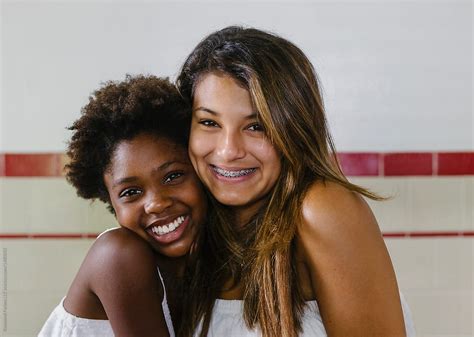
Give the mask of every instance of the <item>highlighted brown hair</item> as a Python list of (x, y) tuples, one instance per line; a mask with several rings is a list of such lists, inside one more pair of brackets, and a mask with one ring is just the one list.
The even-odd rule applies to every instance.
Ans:
[(264, 206), (242, 232), (233, 227), (229, 208), (214, 201), (215, 206), (201, 246), (201, 256), (197, 259), (191, 280), (191, 291), (186, 306), (188, 322), (183, 325), (181, 335), (190, 336), (202, 320), (201, 337), (206, 335), (212, 313), (212, 307), (226, 279), (233, 278), (235, 282), (241, 281), (244, 288), (244, 319), (249, 328), (260, 327), (263, 337), (296, 337), (301, 329), (301, 315), (305, 302), (297, 279), (293, 248), (297, 225), (301, 218), (301, 204), (308, 188), (314, 181), (332, 181), (369, 198), (377, 200), (381, 198), (373, 193), (348, 181), (341, 170), (336, 157), (335, 147), (329, 132), (317, 77), (312, 64), (300, 49), (284, 38), (257, 29), (237, 27), (228, 27), (210, 35), (199, 43), (186, 60), (177, 81), (179, 90), (185, 98), (192, 100), (196, 86), (205, 74), (218, 73), (230, 76), (248, 90), (258, 113), (258, 118), (266, 131), (266, 135), (280, 154), (282, 167), (280, 177), (270, 193)]

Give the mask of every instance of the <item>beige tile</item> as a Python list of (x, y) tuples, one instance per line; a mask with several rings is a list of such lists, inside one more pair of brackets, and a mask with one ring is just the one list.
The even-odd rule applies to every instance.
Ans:
[(467, 238), (452, 238), (436, 239), (435, 256), (436, 265), (435, 280), (434, 288), (441, 289), (473, 290), (474, 288), (473, 278), (474, 270), (474, 240), (469, 237)]
[(375, 215), (382, 232), (406, 231), (410, 229), (411, 219), (410, 205), (411, 201), (406, 179), (402, 178), (362, 178), (351, 178), (351, 181), (390, 199), (383, 201), (375, 201), (368, 199), (367, 200)]
[(469, 228), (470, 230), (474, 230), (474, 177), (471, 176), (468, 180), (468, 191), (466, 200), (467, 206), (467, 211), (466, 213), (467, 221), (470, 225)]
[(93, 240), (87, 239), (79, 239), (57, 240), (44, 239), (22, 240), (6, 240), (0, 241), (2, 259), (6, 259), (6, 264), (3, 271), (7, 273), (8, 291), (30, 291), (41, 292), (56, 291), (65, 294), (83, 259)]
[(83, 232), (86, 227), (87, 219), (86, 215), (89, 207), (89, 202), (81, 199), (77, 196), (74, 188), (67, 183), (65, 179), (61, 178), (44, 178), (42, 179), (31, 179), (30, 184), (33, 196), (33, 202), (31, 212), (33, 220), (32, 231), (37, 232)]
[[(4, 193), (5, 195), (4, 189), (5, 189), (4, 185), (4, 181), (5, 179), (0, 177), (0, 233), (5, 232), (6, 228), (6, 224), (3, 223), (4, 205)], [(1, 164), (1, 159), (0, 160), (0, 166)]]
[(351, 181), (366, 187), (385, 196), (391, 196), (390, 200), (383, 202), (368, 201), (376, 216), (382, 231), (429, 231), (438, 230), (443, 231), (470, 230), (474, 229), (473, 221), (474, 217), (473, 204), (474, 177), (464, 176), (456, 177), (406, 177), (384, 178), (352, 178)]
[(474, 297), (474, 292), (465, 290), (417, 290), (413, 291), (406, 291), (405, 296), (411, 308), (418, 335), (419, 336), (472, 336), (474, 332), (472, 322), (474, 315), (473, 309)]
[[(0, 276), (2, 280), (6, 272), (7, 290), (2, 294), (6, 295), (6, 308), (2, 308), (1, 313), (4, 309), (7, 316), (7, 331), (0, 336), (36, 336), (39, 330), (50, 313), (66, 293), (68, 288), (93, 240), (82, 239), (72, 240), (48, 240), (37, 239), (33, 240), (6, 240), (0, 241), (0, 252), (3, 266), (0, 270)], [(0, 304), (4, 304), (3, 297)]]
[(116, 220), (101, 201), (92, 202), (78, 197), (74, 188), (68, 184), (64, 178), (55, 177), (53, 178), (15, 178), (1, 179), (0, 184), (2, 197), (0, 219), (2, 228), (0, 228), (1, 232), (40, 233), (79, 233), (88, 232), (92, 233), (101, 232), (107, 228), (117, 226)]
[(417, 334), (417, 337), (473, 337), (473, 335), (471, 334), (435, 334)]
[(24, 178), (0, 178), (0, 185), (2, 198), (1, 202), (0, 223), (0, 229), (2, 233), (24, 233), (30, 230), (32, 219), (31, 209), (33, 204), (33, 195), (31, 186), (29, 184), (30, 179)]
[(470, 178), (462, 177), (434, 177), (432, 178), (413, 178), (409, 180), (409, 189), (412, 197), (411, 210), (413, 227), (420, 230), (467, 230), (471, 228), (472, 222), (469, 215), (472, 204), (469, 206), (470, 182)]
[(402, 292), (421, 289), (433, 289), (435, 284), (435, 279), (436, 265), (435, 254), (436, 242), (432, 239), (386, 239), (385, 242), (389, 251), (397, 277), (399, 287)]
[(89, 232), (94, 232), (99, 233), (105, 230), (105, 229), (118, 226), (116, 219), (112, 213), (107, 209), (106, 204), (100, 201), (91, 202), (87, 211), (87, 227)]
[(6, 310), (4, 314), (6, 316), (7, 328), (1, 330), (5, 333), (0, 336), (27, 336), (31, 337), (36, 336), (52, 310), (62, 297), (58, 292), (17, 291), (10, 291), (8, 294), (8, 302)]

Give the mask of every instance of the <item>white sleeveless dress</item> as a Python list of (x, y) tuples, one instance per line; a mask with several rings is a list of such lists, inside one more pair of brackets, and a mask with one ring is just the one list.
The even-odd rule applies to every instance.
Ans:
[[(39, 337), (115, 337), (109, 320), (88, 319), (75, 316), (67, 312), (64, 307), (63, 304), (65, 296), (53, 311), (45, 323), (38, 336)], [(163, 295), (162, 307), (164, 316), (170, 337), (175, 337), (175, 335), (169, 308), (167, 301), (166, 290), (162, 276), (159, 269), (157, 268), (158, 272), (163, 288)]]
[[(259, 330), (250, 330), (246, 325), (243, 319), (243, 301), (239, 300), (224, 300), (218, 299), (215, 303), (207, 337), (261, 337)], [(307, 301), (302, 318), (302, 333), (298, 336), (303, 337), (328, 337), (324, 327), (317, 302), (315, 301)], [(404, 316), (406, 332), (407, 337), (415, 337), (415, 330), (410, 310), (402, 294), (400, 293), (401, 302)], [(198, 337), (201, 330), (200, 325), (193, 336)]]

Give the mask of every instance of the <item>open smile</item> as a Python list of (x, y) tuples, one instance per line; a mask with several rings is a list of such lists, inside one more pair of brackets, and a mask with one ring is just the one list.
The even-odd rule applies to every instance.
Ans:
[(165, 224), (152, 224), (146, 228), (147, 233), (151, 235), (154, 239), (160, 243), (169, 243), (178, 240), (181, 236), (190, 221), (190, 215), (181, 215), (172, 220)]
[(184, 222), (185, 218), (184, 216), (180, 216), (173, 221), (169, 223), (164, 225), (160, 225), (152, 226), (151, 228), (152, 232), (158, 235), (162, 235), (167, 234), (173, 231), (174, 231)]
[(239, 178), (250, 175), (256, 171), (257, 170), (256, 168), (236, 169), (225, 169), (214, 165), (210, 165), (211, 169), (219, 176), (221, 176), (225, 178)]

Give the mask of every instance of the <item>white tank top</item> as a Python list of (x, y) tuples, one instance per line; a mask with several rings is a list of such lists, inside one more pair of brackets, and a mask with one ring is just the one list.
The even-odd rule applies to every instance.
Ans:
[[(246, 325), (243, 319), (243, 301), (239, 300), (224, 300), (218, 299), (215, 303), (207, 337), (261, 337), (259, 330), (250, 330)], [(318, 306), (317, 301), (307, 301), (301, 321), (302, 325), (302, 333), (298, 336), (303, 337), (327, 337)], [(415, 331), (410, 310), (402, 294), (400, 293), (401, 302), (402, 306), (405, 323), (407, 337), (415, 337)], [(194, 335), (195, 337), (199, 336), (201, 329), (201, 325), (199, 325)]]
[[(65, 296), (53, 311), (45, 323), (38, 336), (39, 337), (115, 337), (109, 320), (88, 319), (75, 316), (66, 311), (63, 304)], [(175, 337), (175, 335), (169, 308), (168, 306), (165, 285), (159, 269), (157, 268), (158, 272), (163, 288), (163, 296), (162, 307), (164, 316), (170, 337)]]

